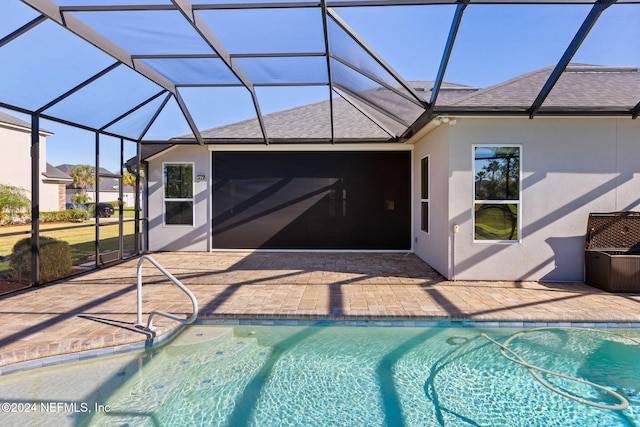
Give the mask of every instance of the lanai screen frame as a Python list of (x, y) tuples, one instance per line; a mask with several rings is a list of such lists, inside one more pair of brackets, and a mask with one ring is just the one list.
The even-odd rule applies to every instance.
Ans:
[[(254, 143), (271, 144), (299, 142), (299, 138), (271, 138), (265, 126), (265, 119), (254, 88), (262, 86), (327, 86), (331, 125), (329, 138), (305, 142), (310, 143), (340, 143), (334, 132), (333, 98), (336, 94), (340, 96), (374, 123), (389, 134), (388, 142), (405, 143), (437, 116), (446, 114), (467, 115), (526, 116), (532, 119), (537, 115), (572, 116), (623, 116), (635, 119), (640, 113), (640, 100), (633, 108), (613, 110), (590, 109), (544, 110), (544, 102), (600, 16), (606, 9), (615, 4), (640, 4), (640, 0), (509, 0), (505, 1), (485, 0), (356, 0), (330, 1), (206, 3), (201, 0), (194, 4), (186, 0), (158, 1), (158, 4), (96, 5), (60, 5), (50, 0), (21, 0), (38, 12), (38, 16), (11, 33), (0, 39), (0, 48), (47, 21), (55, 22), (112, 57), (114, 62), (89, 78), (78, 82), (74, 87), (36, 109), (29, 109), (0, 101), (0, 107), (31, 116), (32, 172), (32, 284), (38, 284), (39, 240), (38, 182), (40, 175), (38, 155), (40, 120), (46, 119), (90, 131), (96, 133), (96, 150), (100, 134), (137, 143), (136, 170), (141, 170), (141, 146), (146, 144), (169, 143), (177, 144), (242, 143)], [(439, 106), (438, 99), (459, 29), (468, 5), (588, 5), (591, 10), (575, 34), (532, 104), (526, 110), (505, 108), (488, 110)], [(429, 100), (422, 97), (340, 17), (339, 9), (344, 7), (432, 6), (451, 5), (455, 10)], [(202, 11), (221, 10), (235, 10), (300, 9), (317, 8), (322, 15), (324, 50), (312, 52), (289, 52), (234, 55), (229, 52), (202, 17)], [(74, 16), (81, 12), (112, 12), (117, 10), (142, 12), (165, 11), (179, 12), (186, 22), (210, 49), (210, 53), (199, 55), (135, 55), (126, 51)], [(47, 114), (46, 110), (70, 97), (101, 77), (123, 66), (131, 68), (158, 86), (157, 92), (143, 101), (131, 106), (129, 110), (98, 127), (89, 126)], [(253, 140), (217, 141), (204, 138), (180, 92), (181, 87), (242, 87), (250, 94), (262, 135), (260, 141)], [(254, 83), (238, 63), (237, 59), (248, 58), (302, 57), (323, 57), (326, 64), (326, 81)], [(191, 84), (176, 83), (147, 65), (144, 59), (219, 58), (237, 80), (236, 84), (223, 83)], [(419, 113), (411, 122), (399, 119), (395, 113), (369, 100), (356, 90), (334, 80), (332, 67), (338, 63), (413, 105)], [(167, 103), (172, 100), (177, 104), (193, 135), (171, 140), (152, 140), (143, 138)], [(340, 29), (388, 78), (387, 82), (331, 50), (330, 26)], [(160, 106), (137, 137), (115, 133), (107, 130), (115, 123), (133, 114), (158, 99)], [(400, 125), (401, 132), (392, 131), (380, 121), (380, 117)], [(136, 186), (136, 201), (139, 201), (139, 186)], [(361, 140), (349, 142), (370, 142), (370, 138)], [(136, 216), (136, 235), (139, 222)]]

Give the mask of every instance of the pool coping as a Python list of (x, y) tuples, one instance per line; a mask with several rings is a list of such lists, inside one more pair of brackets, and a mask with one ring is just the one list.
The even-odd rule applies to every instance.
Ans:
[[(444, 327), (487, 328), (497, 329), (506, 328), (528, 329), (535, 328), (580, 328), (603, 329), (640, 329), (640, 321), (569, 321), (511, 320), (479, 320), (455, 318), (444, 318), (436, 319), (427, 317), (421, 318), (366, 316), (342, 316), (338, 317), (324, 316), (247, 316), (207, 316), (196, 320), (192, 325), (234, 326), (328, 326), (365, 327)], [(167, 343), (189, 325), (179, 324), (174, 327), (143, 341), (98, 348), (27, 360), (6, 365), (0, 367), (0, 377), (11, 374), (73, 362), (82, 361), (107, 356), (123, 354), (159, 347)]]
[(10, 374), (73, 362), (87, 360), (101, 357), (127, 353), (144, 350), (150, 347), (157, 347), (168, 342), (185, 327), (181, 324), (161, 334), (156, 335), (152, 338), (146, 340), (111, 346), (66, 353), (62, 354), (27, 360), (6, 365), (0, 367), (0, 377)]

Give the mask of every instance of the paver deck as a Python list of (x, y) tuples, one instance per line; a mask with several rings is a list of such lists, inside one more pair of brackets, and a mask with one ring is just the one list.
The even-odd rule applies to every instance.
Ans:
[[(193, 291), (200, 303), (199, 318), (392, 318), (457, 319), (544, 322), (633, 322), (640, 326), (640, 294), (612, 294), (578, 283), (496, 282), (447, 281), (413, 254), (347, 253), (288, 253), (234, 252), (194, 253), (153, 253), (155, 259)], [(52, 285), (0, 297), (0, 366), (51, 356), (144, 341), (150, 336), (136, 327), (136, 258), (125, 262)], [(156, 309), (173, 313), (191, 314), (191, 304), (186, 296), (147, 262), (144, 268), (144, 312)], [(169, 332), (178, 323), (162, 318), (154, 320), (159, 335)]]

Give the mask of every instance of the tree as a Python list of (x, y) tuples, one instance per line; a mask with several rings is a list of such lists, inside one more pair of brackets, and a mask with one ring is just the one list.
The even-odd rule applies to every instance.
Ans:
[[(135, 187), (136, 185), (136, 175), (129, 172), (129, 171), (125, 170), (123, 174), (123, 184), (124, 186), (128, 186)], [(143, 178), (144, 176), (144, 172), (140, 170), (140, 177)]]
[(480, 161), (481, 170), (478, 170), (475, 177), (476, 185), (476, 200), (516, 200), (519, 196), (519, 178), (520, 173), (519, 156), (519, 149), (516, 147), (499, 147), (492, 150), (493, 156), (485, 156), (480, 159), (476, 158), (476, 167)]
[(31, 205), (31, 201), (27, 195), (27, 191), (22, 188), (9, 185), (0, 184), (0, 216), (7, 214), (15, 214), (24, 211), (28, 211)]
[(500, 164), (497, 160), (493, 160), (487, 165), (484, 168), (486, 171), (491, 173), (491, 181), (496, 181), (496, 176), (495, 178), (496, 172), (500, 172)]
[(78, 193), (71, 197), (71, 202), (76, 203), (86, 204), (90, 202), (90, 200), (89, 196), (85, 193)]
[(487, 178), (487, 173), (484, 169), (477, 172), (475, 178), (475, 196), (476, 200), (482, 200), (486, 199), (485, 179)]
[(95, 167), (88, 165), (84, 165), (80, 164), (72, 167), (69, 173), (73, 180), (72, 184), (75, 188), (79, 188), (85, 194), (87, 186), (95, 184)]

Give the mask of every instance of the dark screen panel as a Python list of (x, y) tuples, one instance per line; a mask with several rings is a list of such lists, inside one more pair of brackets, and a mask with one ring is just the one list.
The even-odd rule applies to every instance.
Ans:
[(213, 198), (213, 244), (214, 248), (318, 249), (410, 249), (410, 152), (216, 152), (213, 156), (214, 179)]

